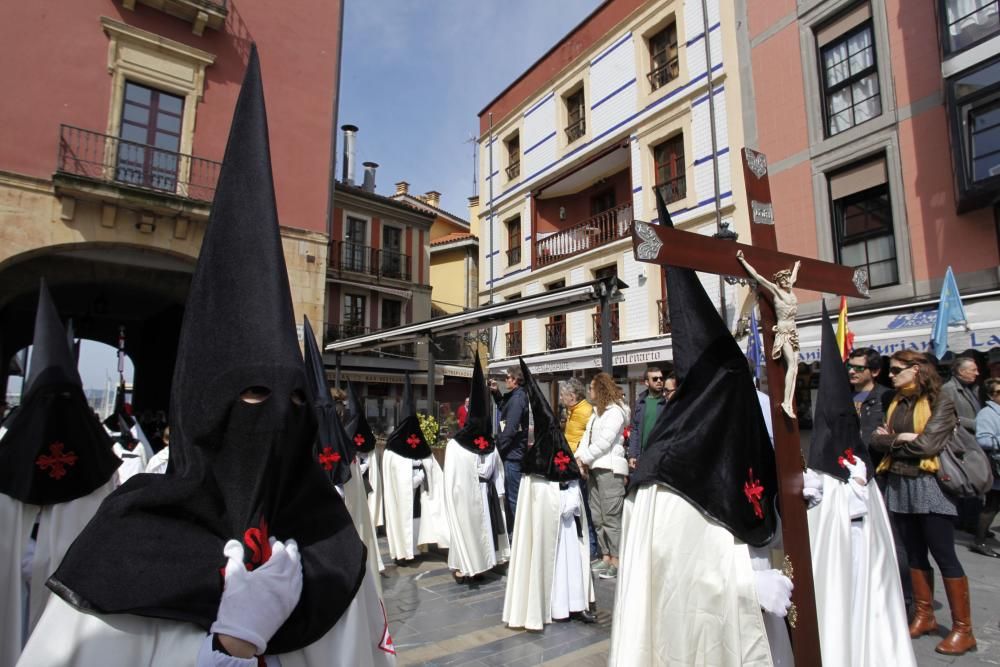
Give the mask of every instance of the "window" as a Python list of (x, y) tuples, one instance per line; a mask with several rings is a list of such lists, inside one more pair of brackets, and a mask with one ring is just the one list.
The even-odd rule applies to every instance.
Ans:
[(584, 136), (586, 129), (585, 104), (584, 89), (581, 87), (574, 92), (564, 98), (566, 109), (568, 123), (566, 129), (567, 142), (571, 143)]
[(402, 323), (402, 304), (399, 300), (383, 299), (381, 303), (381, 326), (383, 329), (400, 326)]
[(650, 70), (647, 76), (652, 90), (656, 90), (679, 76), (678, 46), (676, 24), (672, 23), (649, 38)]
[[(567, 346), (566, 327), (566, 317), (565, 313), (559, 313), (549, 317), (549, 322), (545, 325), (546, 335), (546, 350), (562, 349)], [(549, 292), (550, 291), (565, 287), (565, 280), (560, 280), (546, 286)]]
[(345, 294), (344, 301), (343, 333), (344, 337), (348, 337), (365, 333), (365, 321), (366, 299), (364, 295), (349, 294)]
[(683, 135), (677, 135), (653, 147), (656, 188), (659, 188), (666, 204), (682, 200), (686, 195), (686, 186), (685, 163)]
[(614, 208), (616, 203), (616, 199), (614, 190), (607, 190), (591, 197), (590, 203), (591, 205), (591, 217), (608, 210)]
[(886, 174), (885, 160), (881, 157), (854, 166), (830, 176), (829, 182), (833, 212), (834, 235), (838, 263), (855, 268), (862, 267), (867, 269), (871, 288), (877, 288), (897, 284), (899, 280), (890, 195)]
[[(620, 339), (619, 315), (619, 303), (612, 303), (610, 308), (611, 340), (616, 341)], [(602, 311), (599, 305), (592, 316), (593, 322), (593, 339), (595, 343), (601, 343), (603, 339), (602, 336)], [(594, 271), (594, 278), (598, 279), (613, 278), (617, 277), (617, 265), (612, 265)]]
[(520, 264), (521, 258), (521, 224), (520, 217), (516, 217), (506, 222), (508, 239), (507, 248), (507, 260), (508, 266), (512, 266)]
[(347, 216), (345, 224), (345, 235), (343, 245), (343, 269), (351, 271), (366, 272), (366, 242), (367, 222), (363, 219)]
[(991, 63), (947, 80), (947, 102), (953, 140), (955, 171), (957, 178), (959, 211), (962, 212), (986, 205), (995, 200), (1000, 192), (1000, 60), (996, 59)]
[(1000, 0), (944, 0), (944, 20), (945, 36), (944, 43), (946, 53), (964, 49), (1000, 32)]
[(401, 279), (404, 277), (404, 256), (402, 252), (403, 246), (403, 229), (386, 225), (382, 226), (381, 272), (384, 276)]
[(820, 56), (827, 136), (833, 136), (881, 114), (882, 110), (870, 8), (865, 4), (829, 24), (817, 32), (817, 42), (820, 48)]
[(507, 154), (507, 161), (506, 174), (509, 180), (517, 178), (520, 172), (520, 153), (519, 136), (516, 132), (512, 137), (505, 141), (505, 145)]
[[(510, 321), (508, 327), (508, 332), (506, 335), (506, 356), (510, 357), (514, 356), (518, 356), (522, 354), (522, 320)], [(506, 297), (505, 301), (512, 301), (520, 298), (522, 296), (518, 293)]]
[(128, 81), (125, 86), (120, 126), (120, 140), (117, 151), (116, 180), (127, 183), (171, 192), (176, 191), (184, 98)]

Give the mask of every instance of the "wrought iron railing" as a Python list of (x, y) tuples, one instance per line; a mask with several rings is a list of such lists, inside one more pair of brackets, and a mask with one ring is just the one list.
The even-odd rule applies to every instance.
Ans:
[(566, 323), (563, 319), (559, 321), (551, 322), (545, 325), (546, 343), (546, 350), (553, 350), (566, 348)]
[(656, 301), (657, 307), (659, 325), (658, 330), (660, 334), (667, 334), (671, 332), (671, 325), (667, 299), (661, 299)]
[(325, 341), (330, 342), (367, 334), (372, 332), (370, 328), (359, 322), (348, 322), (339, 324), (331, 324), (327, 326)]
[(169, 194), (199, 201), (209, 202), (213, 200), (221, 163), (155, 147), (67, 125), (61, 125), (57, 169), (61, 173)]
[(571, 143), (584, 136), (586, 129), (585, 116), (581, 116), (578, 120), (570, 123), (565, 129), (568, 143)]
[(647, 76), (651, 86), (651, 90), (656, 90), (679, 76), (679, 61), (677, 56), (668, 60), (663, 64), (650, 71)]
[(632, 204), (624, 204), (617, 207), (607, 210), (569, 228), (556, 232), (535, 242), (536, 264), (542, 266), (556, 262), (579, 253), (587, 251), (628, 236), (633, 218)]
[[(331, 324), (327, 326), (325, 339), (327, 343), (372, 333), (378, 330), (358, 322), (348, 322), (339, 324)], [(350, 353), (362, 356), (396, 358), (412, 358), (416, 356), (416, 347), (414, 343), (406, 343), (397, 345), (359, 352)]]
[(513, 179), (519, 176), (520, 170), (520, 162), (516, 161), (509, 164), (509, 166), (505, 169), (508, 179)]
[(510, 357), (515, 356), (520, 356), (522, 353), (522, 332), (519, 330), (506, 333), (506, 356)]
[(678, 201), (686, 197), (686, 175), (681, 175), (653, 186), (660, 190), (666, 204)]
[[(611, 341), (618, 341), (620, 338), (619, 317), (617, 303), (611, 308)], [(603, 340), (602, 336), (601, 315), (601, 311), (599, 307), (596, 313), (592, 314), (593, 326), (593, 339), (595, 343), (601, 343)]]
[(411, 279), (411, 256), (394, 251), (374, 248), (368, 246), (347, 241), (334, 240), (330, 242), (328, 264), (330, 270), (339, 273), (345, 271), (407, 281)]

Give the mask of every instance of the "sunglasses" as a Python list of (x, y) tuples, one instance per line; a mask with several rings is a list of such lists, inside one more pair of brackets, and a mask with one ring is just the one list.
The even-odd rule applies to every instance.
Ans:
[(650, 383), (651, 382), (663, 382), (664, 378), (662, 376), (658, 377), (653, 377), (649, 378)]
[(847, 371), (852, 371), (860, 373), (868, 369), (867, 365), (846, 364)]
[(895, 366), (889, 366), (888, 373), (890, 376), (898, 374), (912, 368), (912, 366), (899, 367)]

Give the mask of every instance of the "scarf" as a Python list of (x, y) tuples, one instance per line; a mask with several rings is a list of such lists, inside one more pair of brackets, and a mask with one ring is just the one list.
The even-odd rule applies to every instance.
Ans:
[[(922, 434), (931, 416), (931, 407), (930, 402), (926, 396), (920, 396), (915, 403), (913, 413), (913, 428), (915, 433)], [(886, 424), (891, 428), (893, 414), (902, 396), (911, 397), (917, 394), (919, 390), (918, 384), (914, 383), (906, 387), (901, 388), (891, 402), (886, 414)], [(938, 456), (920, 459), (919, 468), (921, 472), (936, 473), (940, 466)], [(888, 471), (891, 465), (891, 455), (886, 455), (881, 461), (875, 473), (880, 474)]]

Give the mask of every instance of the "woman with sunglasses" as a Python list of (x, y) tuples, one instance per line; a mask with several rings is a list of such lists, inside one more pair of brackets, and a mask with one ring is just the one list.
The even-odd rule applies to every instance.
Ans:
[(949, 655), (961, 655), (977, 646), (972, 630), (968, 581), (954, 549), (954, 522), (957, 516), (956, 500), (941, 489), (935, 475), (940, 466), (938, 456), (945, 447), (957, 422), (955, 406), (947, 393), (942, 393), (940, 377), (925, 355), (905, 349), (892, 355), (888, 372), (897, 393), (886, 412), (886, 424), (876, 430), (871, 446), (885, 455), (877, 470), (877, 474), (887, 474), (886, 505), (897, 525), (909, 560), (915, 607), (914, 617), (909, 627), (912, 638), (936, 631), (937, 625), (933, 610), (933, 573), (928, 556), (928, 550), (940, 569), (952, 614), (952, 631), (935, 647), (937, 652)]

